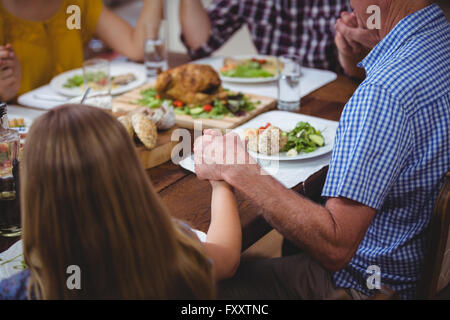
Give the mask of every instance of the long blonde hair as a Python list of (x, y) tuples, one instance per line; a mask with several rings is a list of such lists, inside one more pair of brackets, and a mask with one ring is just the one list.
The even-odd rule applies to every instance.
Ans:
[[(214, 283), (211, 265), (200, 244), (174, 223), (152, 186), (139, 160), (133, 143), (120, 123), (106, 112), (92, 107), (77, 105), (65, 105), (48, 112), (36, 120), (29, 131), (21, 165), (21, 200), (23, 235), (25, 260), (31, 271), (29, 293), (41, 299), (207, 299), (214, 297)], [(71, 290), (67, 288), (67, 267), (77, 265), (81, 271), (81, 290)]]

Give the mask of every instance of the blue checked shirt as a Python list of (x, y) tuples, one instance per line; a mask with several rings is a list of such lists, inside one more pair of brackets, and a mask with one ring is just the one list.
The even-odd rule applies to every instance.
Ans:
[(369, 54), (359, 65), (366, 69), (367, 78), (357, 90), (344, 109), (337, 134), (329, 171), (323, 193), (323, 197), (345, 197), (375, 209), (377, 212), (354, 257), (346, 268), (333, 274), (336, 287), (353, 288), (369, 296), (374, 293), (367, 284), (369, 266), (380, 267), (381, 283), (397, 291), (405, 299), (414, 298), (426, 251), (427, 229), (439, 190), (442, 185), (443, 177), (450, 168), (450, 26), (438, 5), (432, 5), (404, 18)]

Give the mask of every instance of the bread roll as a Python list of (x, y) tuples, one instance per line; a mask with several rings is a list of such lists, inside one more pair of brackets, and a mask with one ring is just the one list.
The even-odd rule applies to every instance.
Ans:
[(131, 121), (134, 131), (139, 139), (147, 148), (151, 149), (155, 147), (157, 143), (157, 138), (158, 136), (156, 124), (151, 120), (143, 113), (134, 113), (131, 117)]

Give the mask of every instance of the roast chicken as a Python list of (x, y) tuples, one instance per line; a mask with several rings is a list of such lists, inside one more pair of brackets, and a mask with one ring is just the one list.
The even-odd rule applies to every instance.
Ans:
[(188, 105), (207, 104), (211, 103), (216, 99), (226, 99), (227, 95), (221, 85), (221, 80), (218, 74), (210, 65), (187, 64), (161, 73), (158, 77), (156, 85), (156, 89), (160, 95), (164, 98), (175, 100), (179, 100)]

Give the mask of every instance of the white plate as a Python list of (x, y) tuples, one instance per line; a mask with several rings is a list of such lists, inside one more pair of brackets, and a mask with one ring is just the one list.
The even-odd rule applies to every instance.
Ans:
[(325, 141), (325, 146), (318, 149), (310, 153), (301, 153), (295, 156), (290, 157), (286, 155), (286, 152), (274, 155), (265, 155), (249, 151), (250, 155), (256, 159), (276, 161), (288, 161), (308, 159), (320, 156), (329, 153), (333, 150), (334, 142), (338, 123), (336, 122), (314, 117), (283, 111), (272, 111), (262, 114), (241, 126), (232, 130), (242, 137), (244, 136), (244, 130), (248, 128), (258, 128), (267, 124), (270, 123), (284, 131), (289, 131), (295, 128), (298, 122), (302, 121), (310, 123), (314, 128), (321, 131)]
[[(110, 64), (110, 69), (111, 77), (116, 76), (123, 74), (132, 73), (136, 76), (136, 80), (132, 82), (125, 86), (120, 86), (112, 90), (112, 95), (118, 95), (134, 89), (142, 85), (147, 81), (147, 77), (144, 65), (128, 62), (114, 62)], [(75, 75), (82, 75), (83, 73), (82, 67), (74, 70), (68, 71), (61, 74), (52, 79), (50, 85), (53, 90), (65, 96), (71, 97), (75, 97), (83, 95), (84, 90), (80, 88), (64, 88), (64, 84), (68, 81), (67, 80)]]
[[(199, 64), (207, 64), (212, 66), (219, 74), (222, 81), (229, 82), (245, 84), (255, 84), (272, 82), (277, 80), (277, 76), (270, 77), (266, 78), (245, 78), (225, 77), (220, 73), (219, 69), (223, 67), (224, 63), (224, 57), (211, 57), (209, 58), (201, 59), (194, 62), (194, 63)], [(273, 59), (273, 56), (259, 55), (239, 55), (235, 56), (231, 56), (231, 58), (238, 60), (249, 59), (253, 58), (262, 59)]]

